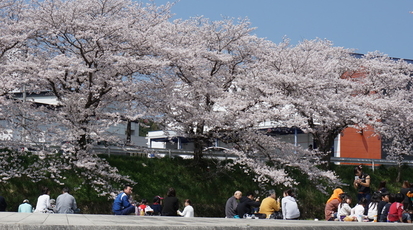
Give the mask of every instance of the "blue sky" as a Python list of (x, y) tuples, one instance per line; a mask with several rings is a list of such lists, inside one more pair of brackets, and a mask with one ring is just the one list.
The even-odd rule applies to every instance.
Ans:
[[(259, 37), (264, 37), (276, 43), (281, 42), (284, 36), (290, 39), (293, 45), (304, 39), (311, 39), (320, 38), (330, 40), (336, 46), (356, 49), (355, 52), (364, 53), (377, 50), (392, 57), (407, 59), (413, 59), (413, 14), (408, 13), (413, 10), (413, 0), (291, 0), (180, 0), (172, 9), (172, 13), (175, 14), (174, 19), (179, 18), (186, 19), (196, 16), (203, 16), (212, 20), (221, 20), (221, 16), (235, 18), (249, 18), (253, 27), (257, 27), (255, 34)], [(164, 0), (153, 0), (156, 4), (161, 5), (167, 2), (175, 2)], [(148, 0), (142, 2), (150, 2)]]

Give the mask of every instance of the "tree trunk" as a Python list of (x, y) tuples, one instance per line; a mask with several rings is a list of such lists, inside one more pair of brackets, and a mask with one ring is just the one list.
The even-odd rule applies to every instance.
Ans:
[(82, 128), (84, 134), (82, 134), (77, 142), (78, 142), (79, 151), (80, 150), (86, 150), (88, 141), (87, 135), (86, 128)]
[(126, 140), (125, 144), (128, 144), (128, 146), (131, 142), (131, 122), (128, 118), (127, 122), (126, 131), (125, 129)]
[(194, 161), (195, 163), (199, 163), (201, 160), (203, 156), (203, 149), (205, 148), (205, 144), (203, 140), (198, 138), (194, 140)]
[(335, 131), (334, 133), (326, 134), (313, 134), (314, 141), (317, 147), (318, 151), (320, 151), (322, 155), (321, 156), (321, 160), (326, 163), (322, 163), (322, 167), (326, 169), (330, 168), (331, 159), (332, 151), (334, 144), (334, 140), (336, 136), (336, 135)]
[(401, 177), (401, 171), (402, 165), (400, 164), (398, 164), (398, 173), (396, 178), (396, 182), (398, 182), (399, 184)]

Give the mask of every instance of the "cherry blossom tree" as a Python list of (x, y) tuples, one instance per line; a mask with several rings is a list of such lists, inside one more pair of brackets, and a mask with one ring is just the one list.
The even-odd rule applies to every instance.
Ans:
[(413, 65), (401, 59), (395, 59), (381, 53), (376, 52), (367, 54), (363, 58), (363, 72), (362, 76), (359, 80), (360, 84), (359, 93), (366, 95), (366, 101), (365, 106), (366, 112), (369, 116), (369, 120), (364, 123), (373, 127), (377, 136), (381, 138), (383, 145), (383, 151), (387, 154), (387, 159), (396, 161), (399, 166), (399, 174), (397, 180), (400, 180), (400, 167), (405, 157), (412, 155), (412, 148), (411, 121), (412, 117), (411, 112), (412, 107), (411, 74), (413, 70)]
[[(145, 104), (150, 112), (171, 130), (194, 141), (195, 147), (195, 161), (201, 158), (206, 147), (211, 146), (215, 137), (231, 146), (227, 151), (238, 156), (236, 163), (244, 164), (260, 175), (259, 182), (290, 185), (296, 181), (285, 173), (284, 167), (298, 167), (313, 179), (328, 180), (332, 186), (339, 183), (333, 172), (320, 170), (313, 166), (320, 164), (318, 158), (311, 152), (296, 148), (260, 131), (259, 127), (262, 122), (270, 121), (275, 122), (286, 121), (283, 125), (287, 126), (292, 124), (291, 117), (296, 111), (292, 105), (290, 95), (285, 93), (285, 88), (277, 85), (282, 79), (295, 77), (284, 73), (280, 74), (268, 65), (268, 59), (276, 60), (275, 52), (282, 52), (286, 56), (291, 49), (287, 44), (277, 45), (267, 40), (251, 35), (253, 30), (245, 19), (236, 24), (231, 20), (211, 22), (203, 18), (196, 18), (186, 21), (176, 21), (169, 29), (165, 47), (172, 44), (172, 48), (164, 54), (165, 61), (169, 61), (169, 65), (160, 72), (149, 77), (145, 86), (149, 88), (139, 100)], [(345, 69), (343, 62), (333, 72), (338, 79)], [(295, 61), (300, 61), (305, 53), (296, 55)], [(319, 53), (326, 52), (323, 60), (332, 54), (320, 49)], [(322, 42), (314, 42), (314, 45), (321, 46)], [(343, 54), (335, 59), (331, 63), (344, 56)], [(347, 51), (347, 59), (352, 60)]]
[(169, 64), (162, 71), (150, 77), (146, 85), (154, 95), (139, 98), (139, 101), (145, 101), (149, 112), (161, 119), (161, 123), (166, 124), (168, 129), (174, 129), (178, 134), (193, 140), (195, 147), (194, 153), (196, 162), (202, 158), (204, 148), (210, 146), (214, 139), (219, 137), (223, 130), (232, 129), (236, 126), (234, 118), (237, 111), (227, 111), (217, 102), (229, 97), (234, 86), (239, 79), (248, 76), (251, 69), (255, 64), (255, 54), (267, 42), (250, 34), (253, 29), (246, 20), (242, 20), (237, 23), (230, 19), (212, 22), (204, 18), (194, 18), (186, 21), (176, 21), (168, 28), (164, 28), (165, 32), (162, 43), (165, 48), (162, 58)]
[[(38, 140), (40, 135), (52, 145), (59, 145), (63, 141), (69, 142), (63, 146), (63, 158), (59, 160), (49, 149), (38, 153), (43, 158), (53, 159), (53, 170), (46, 167), (58, 179), (60, 170), (76, 170), (81, 177), (88, 178), (85, 182), (96, 185), (95, 189), (109, 190), (109, 181), (129, 180), (120, 175), (103, 160), (90, 151), (91, 144), (99, 140), (116, 141), (114, 137), (105, 135), (105, 130), (110, 126), (118, 123), (122, 118), (135, 117), (140, 114), (136, 109), (132, 115), (128, 113), (131, 97), (136, 91), (140, 78), (163, 64), (156, 58), (159, 47), (156, 40), (160, 36), (159, 31), (170, 16), (169, 11), (170, 5), (158, 6), (152, 3), (146, 4), (123, 0), (88, 0), (84, 1), (72, 0), (32, 1), (24, 11), (24, 29), (32, 32), (24, 40), (24, 47), (20, 47), (26, 55), (4, 65), (3, 80), (13, 82), (15, 88), (20, 88), (23, 84), (30, 93), (45, 92), (57, 97), (57, 104), (53, 106), (39, 106), (31, 101), (17, 101), (11, 111), (16, 118), (14, 120), (16, 125), (31, 131), (27, 134), (30, 141)], [(19, 122), (17, 117), (22, 117)]]
[[(299, 169), (322, 188), (323, 182), (332, 186), (341, 183), (333, 172), (317, 168), (325, 159), (328, 163), (334, 139), (345, 127), (377, 126), (383, 136), (401, 143), (403, 134), (391, 134), (390, 127), (398, 121), (382, 111), (390, 111), (390, 105), (399, 98), (411, 98), (406, 90), (399, 90), (406, 87), (411, 68), (403, 62), (372, 54), (356, 59), (351, 50), (333, 46), (331, 42), (319, 39), (304, 41), (293, 47), (287, 39), (279, 44), (255, 36), (248, 20), (242, 19), (236, 22), (231, 18), (213, 22), (202, 17), (169, 22), (171, 5), (159, 6), (124, 0), (56, 0), (34, 1), (26, 5), (22, 2), (0, 0), (1, 25), (0, 40), (0, 75), (3, 86), (2, 109), (9, 112), (3, 115), (15, 128), (24, 130), (24, 140), (32, 142), (42, 139), (51, 142), (35, 154), (40, 160), (29, 169), (18, 168), (19, 162), (5, 166), (11, 173), (3, 175), (3, 179), (19, 176), (19, 172), (32, 175), (34, 181), (50, 176), (62, 184), (64, 170), (73, 170), (95, 189), (105, 194), (111, 190), (110, 181), (133, 183), (92, 152), (90, 148), (95, 141), (118, 141), (105, 132), (110, 126), (118, 124), (122, 119), (133, 120), (143, 117), (150, 117), (165, 125), (165, 129), (172, 130), (194, 142), (195, 162), (200, 162), (206, 149), (217, 139), (229, 146), (227, 151), (238, 157), (235, 163), (242, 164), (259, 175), (256, 180), (265, 183), (291, 185), (297, 183), (285, 169), (290, 167)], [(260, 129), (261, 125), (270, 123), (274, 127), (296, 127), (313, 135), (317, 148), (315, 152), (298, 148), (269, 135)], [(4, 96), (15, 89), (24, 89), (31, 93), (47, 93), (56, 97), (56, 105), (44, 106), (29, 100), (16, 100), (16, 97)], [(62, 141), (68, 142), (60, 148), (59, 154), (51, 150), (52, 145), (60, 145)], [(392, 110), (408, 120), (407, 112)]]
[[(0, 0), (0, 79), (2, 83), (0, 87), (0, 104), (5, 105), (7, 102), (4, 97), (10, 92), (15, 89), (13, 84), (16, 83), (3, 74), (6, 70), (4, 66), (7, 62), (11, 62), (15, 59), (13, 56), (22, 54), (18, 52), (18, 48), (24, 45), (24, 41), (30, 33), (24, 26), (23, 20), (24, 20), (23, 12), (24, 6), (23, 1), (11, 0)], [(6, 110), (1, 109), (0, 113), (2, 117), (6, 116), (7, 114)], [(0, 131), (3, 133), (3, 130)]]
[[(245, 135), (237, 142), (237, 148), (233, 153), (237, 155), (260, 175), (262, 179), (266, 178), (288, 186), (295, 182), (293, 178), (286, 176), (284, 169), (290, 167), (299, 169), (322, 188), (321, 180), (327, 180), (331, 186), (339, 185), (339, 181), (332, 171), (321, 170), (314, 166), (320, 165), (325, 159), (329, 160), (329, 153), (336, 137), (343, 129), (356, 122), (360, 108), (355, 102), (351, 93), (354, 82), (342, 78), (343, 74), (359, 69), (359, 61), (351, 55), (351, 50), (332, 46), (331, 42), (317, 39), (309, 41), (304, 41), (295, 46), (291, 46), (287, 40), (279, 44), (273, 44), (264, 48), (258, 56), (257, 64), (261, 68), (252, 70), (255, 74), (251, 75), (242, 82), (237, 82), (237, 86), (242, 89), (235, 93), (243, 92), (240, 101), (249, 101), (253, 106), (248, 109), (244, 115), (258, 124)], [(316, 152), (305, 150), (280, 141), (263, 131), (257, 131), (260, 123), (272, 124), (273, 127), (296, 127), (312, 134), (318, 148)], [(237, 103), (226, 103), (228, 108)], [(320, 158), (319, 152), (328, 158)], [(343, 104), (337, 104), (338, 100)], [(244, 94), (250, 95), (246, 98)]]

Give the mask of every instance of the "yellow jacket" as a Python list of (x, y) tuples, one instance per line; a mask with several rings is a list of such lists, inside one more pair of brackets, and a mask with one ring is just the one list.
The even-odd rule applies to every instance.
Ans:
[(263, 199), (260, 206), (259, 211), (259, 213), (263, 213), (267, 215), (267, 218), (269, 218), (269, 217), (273, 212), (281, 210), (280, 209), (280, 202), (277, 202), (274, 198), (270, 197), (266, 197), (268, 198)]

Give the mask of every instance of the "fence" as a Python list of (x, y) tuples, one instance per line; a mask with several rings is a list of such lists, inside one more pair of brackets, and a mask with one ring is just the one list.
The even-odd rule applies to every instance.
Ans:
[[(193, 155), (193, 151), (188, 151), (172, 149), (152, 149), (148, 148), (120, 147), (106, 147), (98, 146), (93, 149), (98, 153), (104, 154), (125, 155), (134, 155), (145, 156), (150, 157), (156, 155), (173, 157), (174, 156), (179, 156), (185, 158), (191, 158)], [(397, 161), (384, 159), (353, 158), (331, 157), (331, 162), (340, 164), (343, 163), (362, 164), (371, 165), (373, 172), (377, 166), (382, 165), (392, 165), (394, 166), (399, 164)], [(227, 154), (226, 152), (218, 149), (212, 150), (211, 149), (205, 152), (205, 157), (209, 157), (223, 159), (228, 159), (235, 158), (235, 156)], [(405, 160), (400, 163), (413, 167), (413, 161)]]

